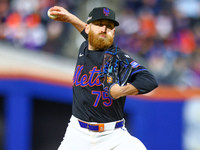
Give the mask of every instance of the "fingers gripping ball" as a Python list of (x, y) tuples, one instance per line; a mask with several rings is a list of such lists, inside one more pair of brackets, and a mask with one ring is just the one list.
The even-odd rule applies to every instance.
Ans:
[(49, 18), (53, 19), (53, 20), (57, 18), (57, 15), (52, 15), (50, 14), (50, 10), (48, 10), (47, 14)]

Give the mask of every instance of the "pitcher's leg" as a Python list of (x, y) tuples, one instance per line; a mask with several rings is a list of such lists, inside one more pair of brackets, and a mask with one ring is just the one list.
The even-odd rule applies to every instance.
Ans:
[(116, 147), (112, 149), (115, 150), (147, 150), (143, 143), (137, 138), (131, 135), (130, 134), (126, 129), (124, 126), (123, 129), (122, 127), (119, 133), (118, 131), (118, 140), (115, 141), (118, 141), (118, 145), (116, 145)]
[(128, 131), (127, 131), (125, 127), (122, 128), (108, 131), (107, 131), (100, 133), (96, 133), (96, 143), (94, 147), (93, 145), (93, 149), (98, 150), (147, 150), (144, 145), (140, 140), (135, 137), (131, 136)]
[(121, 143), (115, 148), (112, 150), (147, 150), (143, 143), (138, 139), (132, 136), (125, 141), (123, 139), (123, 142)]
[(64, 137), (62, 142), (61, 143), (61, 144), (58, 149), (59, 150), (80, 150), (78, 149), (84, 150), (88, 150), (92, 149), (90, 147), (89, 138), (88, 138), (89, 136), (80, 130), (71, 125), (70, 124), (67, 128), (67, 130)]

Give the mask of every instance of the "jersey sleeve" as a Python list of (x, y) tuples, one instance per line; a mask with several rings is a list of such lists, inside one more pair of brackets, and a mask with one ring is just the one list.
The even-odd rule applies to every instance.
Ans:
[(132, 68), (132, 71), (129, 78), (128, 83), (132, 84), (133, 86), (139, 90), (139, 94), (143, 94), (147, 93), (151, 91), (157, 87), (158, 87), (158, 84), (155, 78), (145, 67), (141, 65), (137, 62), (132, 59), (129, 55), (121, 51), (119, 54), (120, 59), (127, 62), (131, 64)]
[(81, 33), (81, 34), (85, 39), (86, 41), (88, 39), (88, 35), (85, 31), (85, 28)]
[(136, 74), (133, 76), (132, 77), (132, 82), (131, 84), (139, 90), (139, 94), (143, 94), (147, 93), (151, 91), (157, 87), (158, 87), (158, 84), (156, 80), (152, 74), (146, 70), (147, 71), (140, 72)]

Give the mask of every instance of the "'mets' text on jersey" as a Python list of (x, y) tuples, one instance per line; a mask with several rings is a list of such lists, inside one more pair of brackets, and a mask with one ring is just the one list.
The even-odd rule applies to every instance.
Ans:
[(73, 107), (72, 114), (78, 118), (85, 121), (92, 122), (109, 122), (119, 120), (123, 118), (123, 110), (125, 101), (125, 97), (120, 98), (119, 100), (112, 100), (104, 90), (98, 77), (98, 73), (100, 72), (100, 68), (102, 64), (104, 55), (104, 51), (99, 50), (97, 51), (92, 51), (88, 50), (88, 45), (86, 40), (80, 47), (76, 66), (73, 79)]

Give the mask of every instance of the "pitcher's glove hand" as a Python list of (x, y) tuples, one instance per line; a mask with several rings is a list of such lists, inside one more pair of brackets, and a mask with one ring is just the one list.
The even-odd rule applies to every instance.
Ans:
[(129, 77), (132, 70), (132, 67), (128, 62), (120, 60), (118, 55), (115, 53), (108, 51), (106, 51), (104, 55), (104, 58), (99, 75), (100, 76), (98, 76), (103, 86), (104, 91), (106, 91), (113, 100), (114, 98), (110, 95), (110, 91), (111, 87), (115, 84), (119, 84), (121, 86), (127, 85), (126, 84), (127, 82)]

